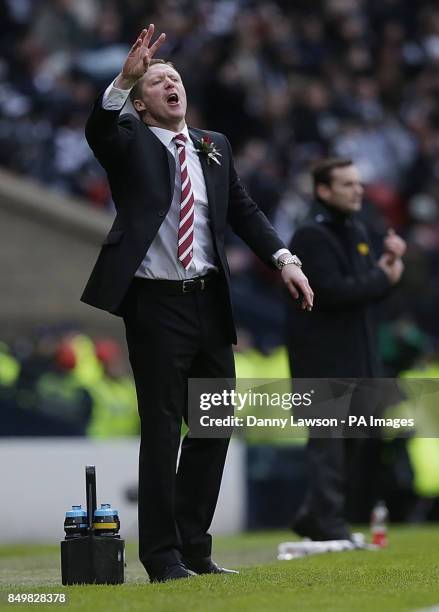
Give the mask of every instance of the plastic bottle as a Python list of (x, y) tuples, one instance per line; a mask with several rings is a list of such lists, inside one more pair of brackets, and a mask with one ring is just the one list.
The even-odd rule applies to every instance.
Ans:
[(388, 510), (384, 501), (380, 500), (376, 504), (373, 509), (371, 515), (371, 521), (370, 525), (372, 540), (372, 544), (382, 548), (388, 545), (387, 527), (388, 515)]
[(96, 535), (119, 537), (117, 534), (120, 529), (120, 523), (117, 510), (112, 508), (110, 504), (101, 504), (100, 508), (95, 510), (94, 515), (93, 528)]
[(87, 519), (87, 512), (79, 505), (73, 505), (71, 510), (68, 510), (65, 515), (64, 528), (66, 535), (66, 539), (81, 537), (87, 535), (88, 528)]

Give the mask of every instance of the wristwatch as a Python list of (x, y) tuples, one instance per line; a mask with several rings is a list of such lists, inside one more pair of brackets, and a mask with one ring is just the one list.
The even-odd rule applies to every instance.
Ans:
[(290, 264), (294, 264), (300, 268), (302, 268), (302, 263), (301, 261), (296, 255), (292, 254), (286, 255), (286, 254), (280, 256), (277, 261), (276, 264), (279, 270), (282, 270), (283, 267)]

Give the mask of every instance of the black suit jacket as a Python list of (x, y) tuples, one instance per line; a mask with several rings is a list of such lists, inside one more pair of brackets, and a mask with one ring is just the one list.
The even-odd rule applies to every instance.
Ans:
[[(106, 170), (117, 212), (113, 225), (103, 244), (96, 263), (81, 299), (88, 304), (115, 314), (121, 314), (124, 299), (136, 272), (169, 210), (173, 196), (175, 172), (175, 160), (164, 145), (146, 125), (130, 114), (120, 116), (120, 111), (110, 111), (102, 109), (102, 95), (97, 99), (86, 126), (86, 138), (95, 155)], [(194, 142), (208, 135), (222, 156), (220, 166), (214, 162), (208, 164), (205, 154), (199, 154), (206, 185), (214, 244), (219, 269), (224, 281), (227, 309), (227, 321), (233, 340), (236, 341), (230, 296), (229, 279), (230, 273), (224, 249), (224, 239), (227, 223), (263, 261), (272, 266), (271, 255), (284, 245), (262, 212), (245, 191), (235, 171), (230, 143), (225, 136), (219, 133), (189, 128), (189, 133)]]
[(288, 302), (287, 329), (287, 341), (293, 377), (301, 378), (375, 377), (380, 375), (374, 305), (389, 292), (391, 286), (384, 272), (376, 265), (366, 227), (356, 216), (348, 217), (316, 202), (310, 216), (293, 236), (290, 247), (301, 259), (311, 286), (316, 294), (312, 312), (304, 312), (293, 302)]

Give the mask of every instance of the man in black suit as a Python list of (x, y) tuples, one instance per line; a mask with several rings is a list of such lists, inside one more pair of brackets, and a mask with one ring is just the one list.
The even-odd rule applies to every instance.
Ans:
[[(405, 242), (390, 229), (384, 240), (383, 253), (377, 261), (373, 255), (366, 227), (357, 216), (362, 204), (363, 189), (358, 169), (350, 159), (323, 159), (314, 169), (313, 178), (316, 201), (309, 216), (293, 236), (290, 247), (303, 261), (317, 297), (315, 308), (306, 318), (292, 305), (288, 305), (287, 328), (287, 340), (291, 371), (293, 378), (372, 378), (380, 376), (379, 357), (373, 313), (373, 306), (386, 296), (399, 281), (404, 267), (401, 258), (405, 251)], [(316, 540), (351, 539), (345, 511), (347, 458), (345, 440), (328, 435), (327, 438), (309, 436), (307, 448), (307, 460), (309, 467), (309, 490), (304, 502), (293, 522), (293, 528), (298, 534)], [(351, 410), (361, 411), (360, 401), (362, 397), (359, 387), (351, 400)]]
[[(139, 555), (152, 581), (186, 578), (191, 573), (226, 573), (211, 560), (211, 538), (208, 531), (215, 510), (228, 444), (228, 439), (183, 439), (177, 474), (176, 468), (182, 418), (187, 421), (187, 386), (189, 378), (235, 378), (232, 343), (236, 341), (229, 290), (229, 271), (224, 248), (224, 235), (227, 223), (265, 263), (280, 268), (283, 280), (294, 298), (301, 298), (303, 309), (311, 309), (313, 294), (301, 269), (299, 260), (286, 249), (266, 218), (242, 187), (235, 171), (230, 145), (225, 135), (189, 128), (185, 124), (186, 94), (179, 74), (171, 63), (151, 59), (166, 37), (163, 33), (151, 46), (154, 25), (142, 31), (130, 52), (118, 77), (97, 100), (86, 127), (86, 137), (95, 154), (107, 172), (117, 212), (113, 226), (105, 241), (82, 298), (91, 305), (123, 316), (130, 358), (136, 385), (141, 426), (139, 465)], [(128, 95), (138, 115), (119, 115)]]

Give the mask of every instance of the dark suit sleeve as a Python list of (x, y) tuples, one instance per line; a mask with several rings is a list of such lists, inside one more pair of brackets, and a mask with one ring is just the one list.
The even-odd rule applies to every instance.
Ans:
[(348, 307), (363, 304), (383, 298), (391, 290), (391, 284), (383, 271), (375, 264), (363, 273), (356, 275), (344, 273), (334, 248), (329, 244), (322, 232), (308, 226), (298, 230), (294, 236), (289, 249), (296, 253), (302, 261), (304, 271), (315, 294), (315, 305), (321, 309), (327, 309)]
[(250, 197), (241, 183), (234, 166), (231, 148), (229, 141), (224, 137), (228, 148), (229, 158), (229, 170), (230, 174), (229, 195), (228, 221), (234, 231), (262, 261), (273, 267), (272, 255), (278, 250), (286, 247), (264, 214)]
[(120, 118), (120, 111), (106, 110), (102, 108), (103, 92), (98, 98), (95, 103), (86, 124), (85, 131), (85, 136), (90, 147), (101, 164), (106, 167), (113, 161), (117, 161), (125, 154), (134, 134), (137, 119), (129, 115), (124, 115)]

